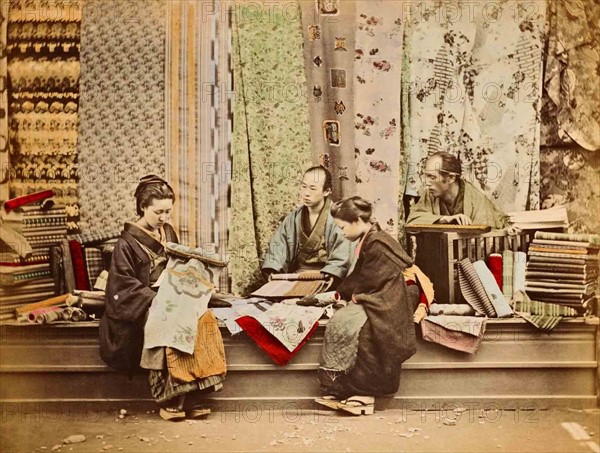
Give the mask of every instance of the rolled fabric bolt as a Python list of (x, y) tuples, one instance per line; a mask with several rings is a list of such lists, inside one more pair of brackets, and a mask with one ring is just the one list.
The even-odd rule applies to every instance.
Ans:
[(65, 302), (69, 294), (64, 294), (40, 302), (29, 304), (24, 305), (16, 309), (17, 315), (23, 315), (29, 312), (47, 307), (57, 306), (65, 304)]
[(79, 296), (73, 294), (69, 294), (67, 297), (65, 303), (66, 301), (67, 306), (71, 307), (74, 306), (78, 306), (81, 304), (81, 300)]
[(39, 308), (28, 313), (27, 317), (28, 321), (32, 323), (36, 323), (37, 321), (37, 316), (49, 312), (57, 311), (60, 310), (60, 306), (54, 306), (50, 307), (47, 307)]
[(503, 258), (501, 254), (495, 253), (488, 256), (488, 266), (497, 283), (501, 291), (503, 288)]
[(76, 307), (70, 306), (71, 307), (66, 307), (62, 309), (64, 320), (71, 321), (72, 315)]
[(64, 311), (60, 309), (59, 310), (55, 310), (44, 312), (46, 313), (41, 313), (37, 315), (35, 320), (36, 324), (47, 324), (55, 322), (64, 320)]
[(73, 311), (71, 315), (71, 321), (76, 322), (80, 322), (85, 320), (87, 316), (85, 312), (82, 309), (78, 308), (72, 308)]
[(312, 296), (320, 302), (324, 302), (333, 303), (338, 302), (341, 298), (340, 294), (338, 292), (334, 291), (329, 291), (331, 292), (328, 292), (316, 294)]
[(430, 305), (429, 309), (430, 315), (445, 315), (468, 316), (475, 316), (476, 312), (474, 308), (467, 304), (439, 304), (435, 303)]

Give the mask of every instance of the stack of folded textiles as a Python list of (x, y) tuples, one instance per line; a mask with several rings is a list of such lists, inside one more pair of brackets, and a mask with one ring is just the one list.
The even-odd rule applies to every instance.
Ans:
[(597, 299), (600, 241), (600, 235), (556, 233), (537, 231), (528, 251), (529, 258), (526, 271), (526, 292), (532, 300), (550, 303), (554, 303), (575, 308), (581, 314), (593, 314), (598, 310), (595, 303)]
[[(51, 273), (50, 264), (49, 247), (54, 244), (59, 243), (67, 236), (67, 214), (64, 206), (54, 206), (49, 202), (43, 207), (38, 204), (31, 204), (19, 205), (19, 199), (23, 198), (25, 202), (27, 197), (11, 200), (11, 208), (7, 210), (7, 204), (0, 210), (0, 214), (3, 230), (2, 243), (0, 249), (0, 320), (15, 319), (15, 309), (25, 304), (40, 301), (56, 295), (56, 288)], [(51, 197), (45, 196), (46, 200)]]

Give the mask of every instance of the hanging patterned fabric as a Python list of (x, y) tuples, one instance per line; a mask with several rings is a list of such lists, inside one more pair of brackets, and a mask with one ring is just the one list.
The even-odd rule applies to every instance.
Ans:
[(270, 239), (282, 218), (292, 210), (299, 201), (299, 185), (303, 171), (310, 166), (310, 138), (307, 101), (304, 90), (306, 85), (302, 52), (302, 33), (298, 3), (284, 3), (285, 8), (272, 4), (259, 7), (257, 3), (237, 3), (233, 23), (235, 99), (233, 137), (233, 174), (231, 194), (232, 221), (230, 228), (230, 264), (233, 292), (239, 294), (247, 294), (260, 286), (259, 261), (266, 250)]
[[(302, 27), (304, 35), (304, 57), (307, 82), (307, 91), (313, 162), (323, 165), (333, 173), (333, 198), (338, 199), (355, 194), (356, 188), (354, 149), (355, 124), (354, 111), (354, 52), (355, 2), (337, 0), (331, 1), (300, 1), (302, 12)], [(296, 93), (300, 95), (306, 91), (302, 88)]]
[(463, 164), (463, 175), (505, 211), (539, 209), (539, 144), (543, 33), (545, 14), (545, 2), (530, 2), (510, 0), (502, 3), (455, 5), (450, 9), (446, 3), (425, 2), (420, 10), (411, 16), (410, 51), (410, 107), (411, 160), (408, 172), (407, 194), (415, 195), (421, 186), (418, 176), (419, 165), (434, 151), (447, 151), (459, 156)]
[[(166, 133), (166, 174), (175, 192), (177, 198), (173, 211), (173, 225), (178, 232), (181, 243), (194, 247), (201, 246), (225, 261), (228, 247), (229, 203), (228, 196), (231, 183), (231, 95), (233, 90), (231, 72), (231, 25), (225, 4), (219, 0), (208, 2), (198, 2), (194, 0), (167, 1), (167, 26), (165, 99), (166, 103), (165, 119)], [(218, 290), (226, 293), (230, 287), (227, 272), (223, 272)]]
[(7, 71), (7, 31), (9, 2), (1, 2), (0, 5), (0, 201), (6, 201), (9, 197), (9, 166), (10, 162), (9, 157), (8, 112)]
[(546, 52), (542, 124), (542, 143), (551, 146), (559, 146), (564, 143), (575, 142), (588, 151), (600, 151), (600, 84), (598, 80), (600, 65), (599, 45), (600, 41), (600, 4), (595, 0), (566, 0), (549, 2), (548, 19), (548, 43)]
[(355, 22), (354, 85), (355, 143), (357, 194), (373, 202), (374, 216), (384, 230), (394, 237), (398, 237), (399, 211), (399, 203), (401, 187), (400, 167), (402, 156), (401, 117), (401, 93), (403, 38), (403, 2), (398, 2), (361, 0), (356, 2)]
[(10, 196), (14, 197), (49, 189), (54, 189), (54, 201), (67, 207), (69, 231), (77, 230), (78, 212), (77, 128), (79, 96), (79, 49), (81, 14), (81, 3), (77, 1), (11, 0), (8, 14), (8, 32), (9, 118), (11, 161)]
[(81, 32), (81, 90), (78, 150), (80, 178), (79, 187), (81, 214), (81, 228), (84, 232), (92, 230), (113, 231), (136, 217), (134, 190), (141, 176), (151, 173), (165, 177), (165, 119), (164, 108), (166, 0), (152, 0), (137, 2), (108, 0), (85, 2)]
[(590, 152), (575, 146), (569, 149), (558, 147), (545, 148), (541, 152), (541, 186), (540, 190), (541, 208), (546, 209), (555, 206), (566, 205), (570, 222), (568, 230), (571, 233), (595, 233), (600, 231), (600, 182), (600, 153)]

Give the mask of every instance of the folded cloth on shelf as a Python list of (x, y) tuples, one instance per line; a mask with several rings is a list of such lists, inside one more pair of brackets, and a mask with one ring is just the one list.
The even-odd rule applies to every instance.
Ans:
[(573, 316), (577, 316), (577, 311), (571, 307), (567, 307), (556, 304), (536, 301), (532, 301), (524, 291), (519, 291), (515, 293), (513, 300), (515, 313), (540, 330), (547, 332), (551, 331), (559, 324), (563, 317)]
[(525, 289), (526, 279), (525, 277), (526, 273), (526, 269), (527, 253), (518, 251), (514, 252), (513, 269), (513, 294), (517, 291), (522, 291)]
[(430, 342), (437, 343), (452, 349), (472, 354), (476, 352), (482, 342), (487, 322), (487, 318), (483, 317), (459, 316), (452, 316), (441, 315), (437, 316), (429, 316), (422, 320), (421, 325), (423, 339)]
[(503, 283), (502, 290), (504, 295), (507, 300), (511, 300), (513, 296), (513, 284), (514, 262), (514, 254), (512, 250), (504, 250), (502, 253), (502, 279)]
[(458, 262), (458, 269), (459, 285), (463, 296), (467, 303), (473, 307), (476, 311), (489, 317), (495, 317), (496, 313), (493, 306), (471, 261), (468, 257)]
[(489, 298), (489, 299), (493, 306), (498, 318), (509, 317), (512, 315), (512, 310), (497, 283), (492, 273), (484, 261), (478, 259), (473, 265)]

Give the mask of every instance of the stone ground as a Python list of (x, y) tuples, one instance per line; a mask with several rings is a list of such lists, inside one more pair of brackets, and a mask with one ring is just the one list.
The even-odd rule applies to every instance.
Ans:
[[(540, 410), (486, 410), (475, 405), (444, 411), (416, 411), (411, 408), (379, 411), (371, 416), (356, 417), (326, 410), (297, 409), (290, 405), (275, 407), (246, 403), (229, 412), (212, 412), (206, 419), (165, 422), (147, 405), (121, 404), (128, 413), (119, 419), (120, 409), (106, 410), (93, 403), (87, 405), (2, 403), (0, 407), (0, 449), (1, 453), (26, 452), (197, 452), (300, 452), (325, 451), (348, 452), (544, 452), (599, 452), (600, 413), (598, 409), (578, 410), (562, 409)], [(61, 441), (72, 435), (84, 435), (86, 441), (66, 445)]]

